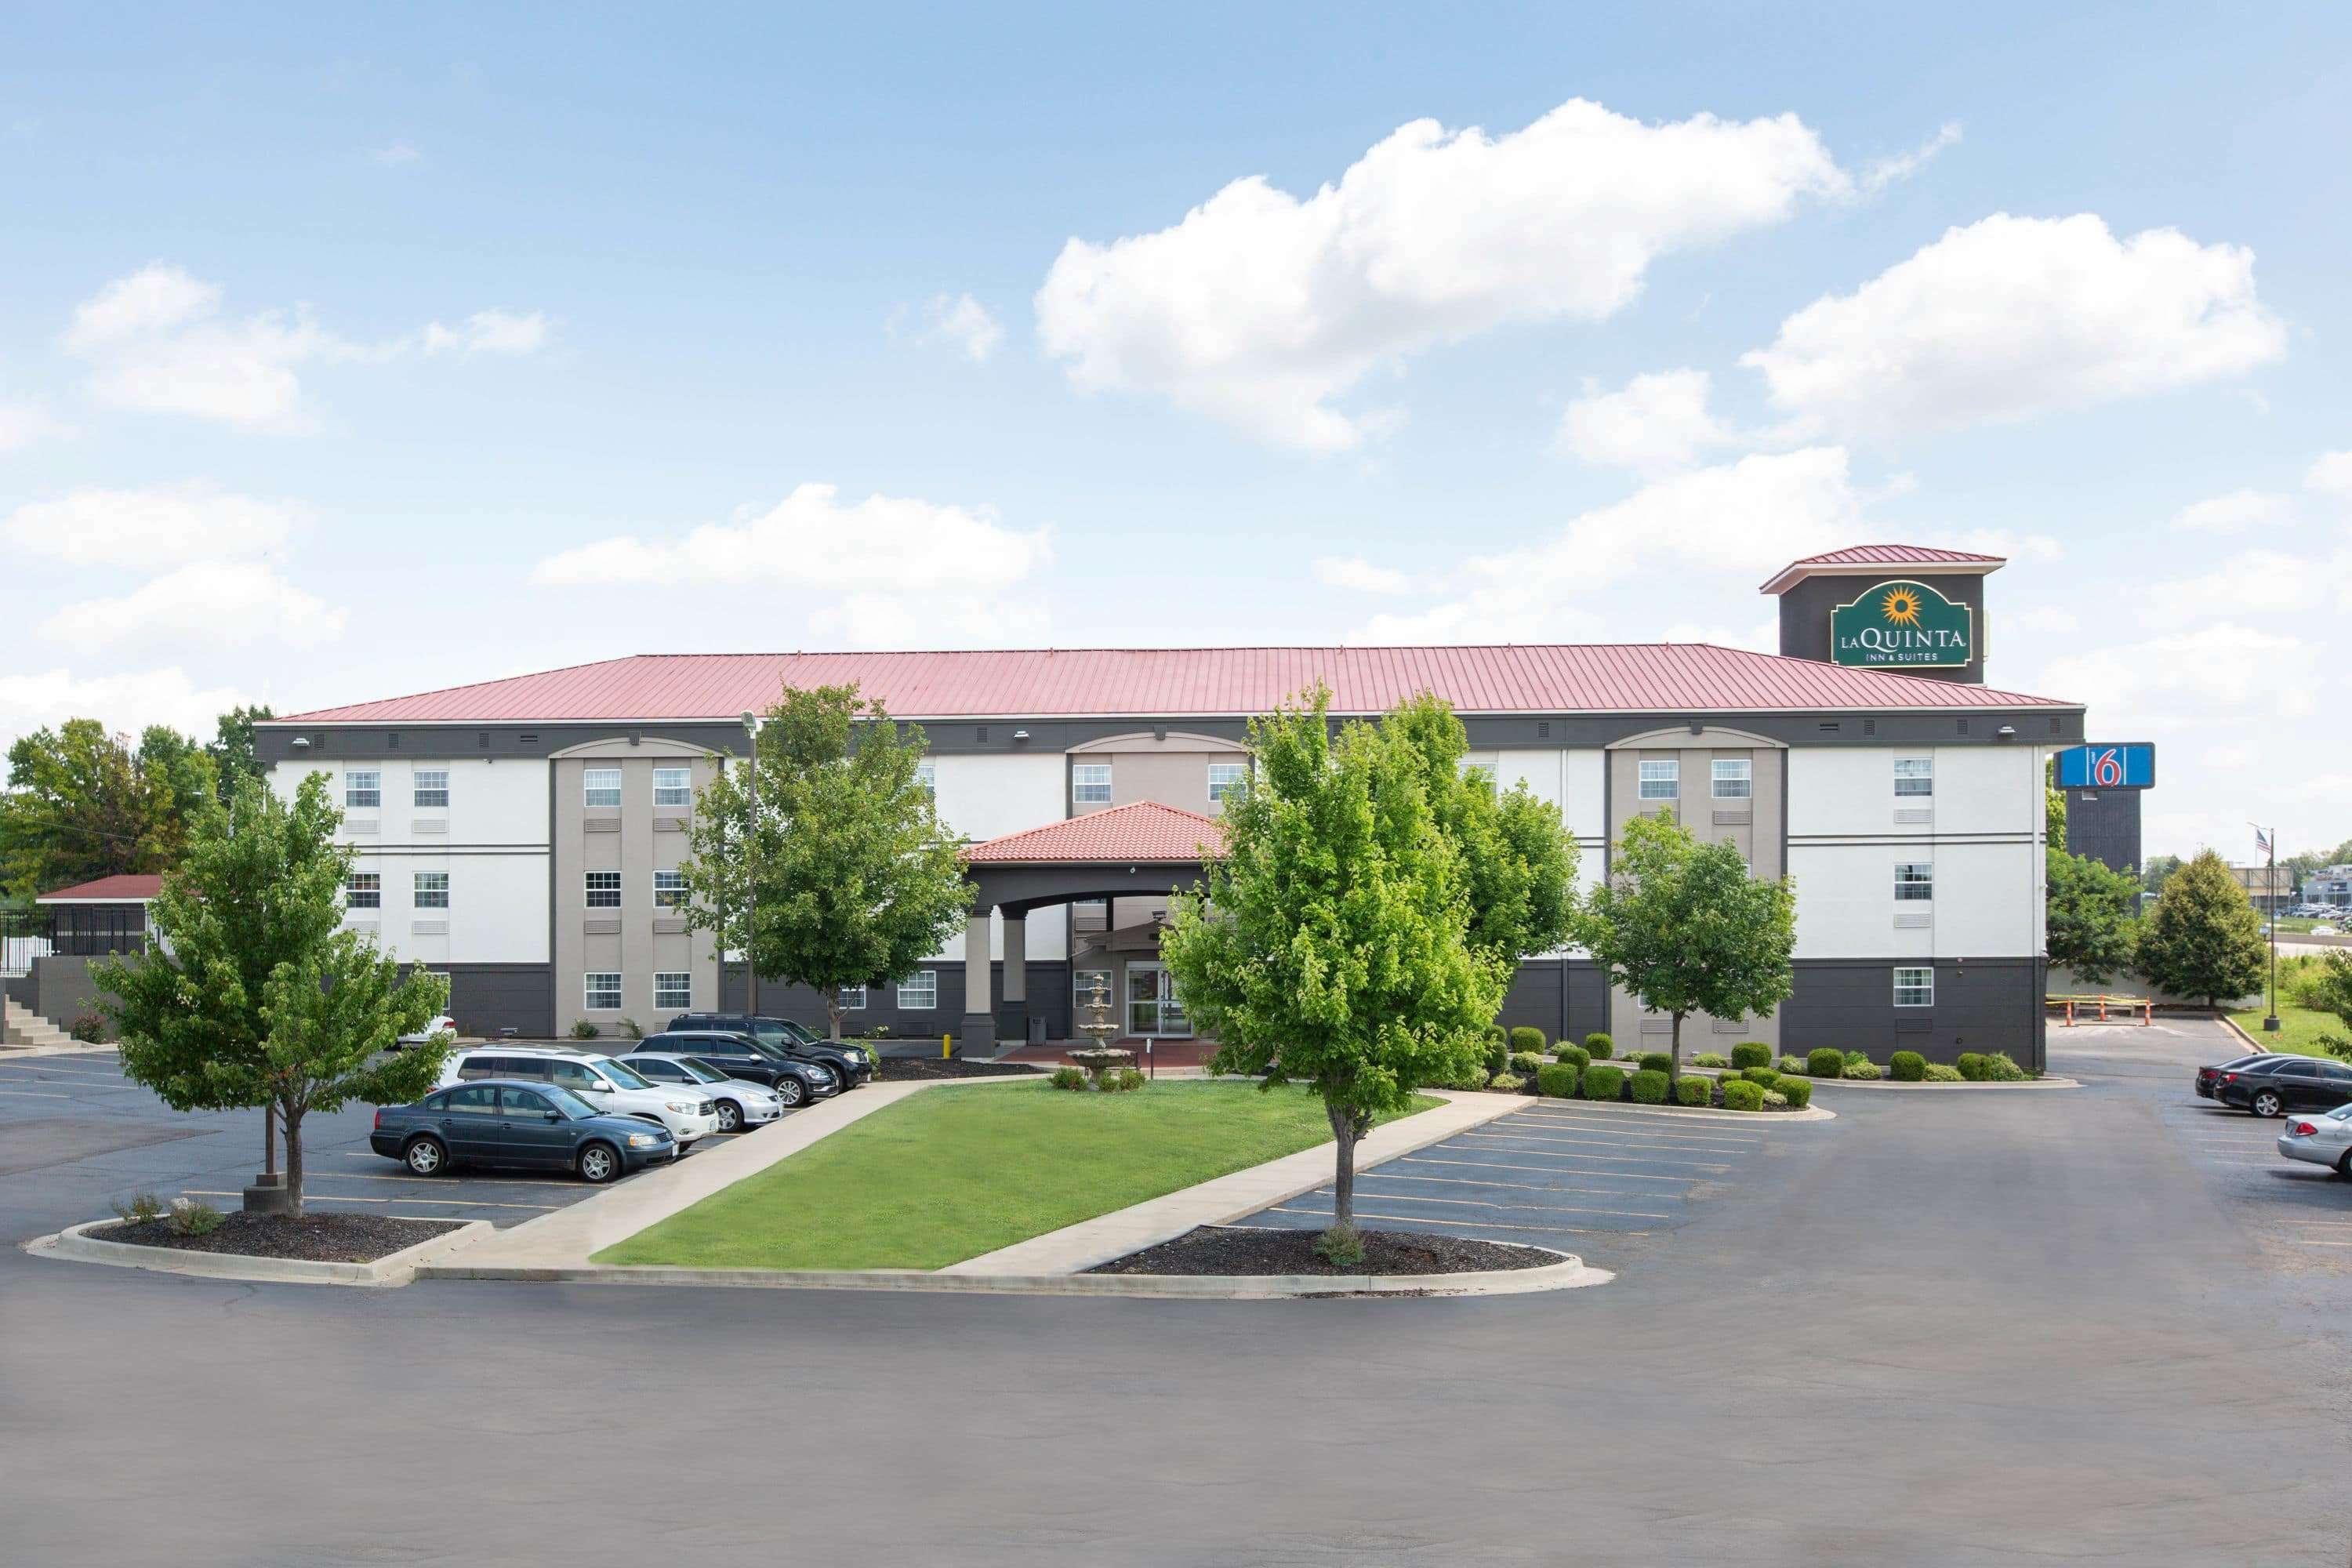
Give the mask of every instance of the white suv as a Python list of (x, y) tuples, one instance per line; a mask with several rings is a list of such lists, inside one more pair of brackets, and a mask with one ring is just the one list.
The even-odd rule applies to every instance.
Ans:
[(624, 1064), (608, 1057), (558, 1048), (501, 1046), (453, 1052), (439, 1079), (441, 1088), (467, 1079), (515, 1079), (551, 1083), (567, 1089), (600, 1110), (665, 1125), (684, 1152), (687, 1146), (717, 1130), (717, 1107), (707, 1094), (654, 1083)]

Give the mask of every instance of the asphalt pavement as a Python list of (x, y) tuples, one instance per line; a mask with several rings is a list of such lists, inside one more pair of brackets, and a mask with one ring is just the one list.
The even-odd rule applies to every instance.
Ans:
[[(1620, 1272), (1602, 1288), (1509, 1298), (1207, 1303), (427, 1281), (395, 1291), (223, 1284), (0, 1254), (0, 1542), (26, 1563), (584, 1563), (779, 1559), (810, 1563), (1749, 1564), (2344, 1564), (2349, 1556), (2352, 1252), (2321, 1228), (2352, 1220), (2352, 1184), (2263, 1163), (2275, 1125), (2205, 1110), (2189, 1091), (2191, 1068), (2231, 1053), (2218, 1027), (2177, 1023), (2052, 1031), (2052, 1064), (2082, 1089), (1940, 1094), (1821, 1090), (1837, 1121), (1779, 1128), (1679, 1200), (1627, 1202), (1674, 1218), (1579, 1239)], [(106, 1185), (176, 1146), (156, 1142), (0, 1173), (0, 1225), (17, 1239), (97, 1211)], [(223, 1169), (249, 1163), (250, 1127), (211, 1129)]]

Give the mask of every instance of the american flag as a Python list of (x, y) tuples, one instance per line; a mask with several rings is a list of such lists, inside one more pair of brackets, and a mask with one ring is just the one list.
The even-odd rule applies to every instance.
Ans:
[(2272, 853), (2272, 841), (2268, 830), (2257, 825), (2255, 840), (2258, 854), (2267, 856)]

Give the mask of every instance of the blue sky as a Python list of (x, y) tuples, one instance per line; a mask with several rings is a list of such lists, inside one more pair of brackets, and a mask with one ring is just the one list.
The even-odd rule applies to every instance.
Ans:
[(12, 16), (0, 22), (0, 186), (10, 288), (0, 298), (0, 734), (79, 712), (195, 724), (226, 697), (288, 710), (640, 650), (1233, 641), (1769, 639), (1758, 584), (1780, 557), (1871, 539), (2000, 547), (1988, 632), (1993, 683), (2091, 701), (2095, 731), (2164, 748), (2149, 847), (2247, 854), (2245, 817), (2275, 819), (2289, 848), (2352, 833), (2332, 614), (2352, 576), (2352, 407), (2343, 360), (2352, 20), (2341, 8), (1805, 8), (1764, 5), (1401, 12), (1192, 6), (1143, 23), (1100, 9), (635, 12), (444, 6), (363, 16), (272, 5)]

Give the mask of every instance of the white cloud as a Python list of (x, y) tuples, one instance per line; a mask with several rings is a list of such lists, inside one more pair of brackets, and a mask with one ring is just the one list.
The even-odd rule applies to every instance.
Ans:
[(404, 140), (396, 140), (374, 151), (372, 155), (375, 163), (387, 167), (405, 166), (420, 161), (422, 154), (416, 147)]
[(1654, 471), (1687, 466), (1706, 450), (1736, 439), (1708, 411), (1712, 377), (1704, 370), (1684, 369), (1636, 375), (1619, 392), (1602, 394), (1589, 381), (1584, 396), (1569, 405), (1559, 437), (1561, 448), (1589, 462)]
[(2291, 520), (2291, 505), (2284, 496), (2246, 488), (2189, 504), (2174, 514), (2169, 525), (2174, 531), (2194, 532), (2234, 533), (2254, 527), (2277, 525)]
[(24, 733), (77, 717), (98, 719), (110, 730), (135, 735), (148, 724), (165, 723), (184, 732), (209, 737), (218, 714), (254, 699), (229, 686), (200, 689), (178, 666), (148, 670), (79, 678), (64, 668), (27, 673), (0, 673), (0, 746)]
[(2313, 462), (2304, 480), (2306, 489), (2332, 495), (2352, 496), (2352, 450), (2326, 453)]
[(131, 410), (190, 415), (254, 429), (301, 430), (308, 423), (299, 370), (310, 364), (388, 361), (412, 351), (529, 353), (546, 340), (544, 317), (481, 311), (455, 330), (434, 323), (415, 333), (371, 344), (346, 339), (319, 327), (305, 307), (227, 320), (221, 315), (222, 289), (159, 261), (110, 283), (78, 308), (62, 342), (67, 351), (91, 364), (90, 393), (104, 405)]
[(1352, 591), (1385, 595), (1400, 595), (1410, 591), (1413, 579), (1399, 569), (1378, 566), (1360, 556), (1347, 557), (1324, 556), (1317, 559), (1313, 567), (1318, 581), (1327, 585)]
[(131, 489), (78, 489), (57, 500), (23, 505), (0, 522), (0, 547), (12, 556), (35, 553), (79, 565), (152, 568), (204, 559), (217, 560), (265, 552), (283, 543), (307, 513), (296, 504), (225, 492), (207, 483), (194, 482)]
[(2218, 722), (2238, 729), (2261, 719), (2305, 719), (2315, 710), (2311, 661), (2318, 649), (2293, 636), (2227, 621), (2129, 644), (2102, 641), (2087, 651), (2054, 658), (2027, 690), (2087, 703), (2096, 727), (2111, 731), (2210, 733)]
[(1866, 167), (1861, 184), (1864, 190), (1875, 194), (1909, 178), (1939, 154), (1962, 140), (1962, 127), (1958, 121), (1944, 123), (1932, 137), (1919, 146), (1906, 152), (1874, 161)]
[[(919, 345), (946, 344), (976, 363), (985, 362), (1002, 343), (1005, 331), (994, 316), (968, 292), (952, 296), (942, 293), (932, 297), (920, 308), (924, 325), (908, 335)], [(890, 325), (893, 336), (901, 333), (899, 321), (895, 318)]]
[(2225, 244), (2200, 246), (2174, 229), (2153, 229), (2119, 241), (2095, 214), (2042, 220), (2001, 214), (1954, 229), (1846, 296), (1826, 296), (1784, 320), (1773, 346), (1748, 353), (1742, 362), (1765, 374), (1772, 402), (1810, 428), (1874, 434), (1951, 427), (2101, 403), (2242, 374), (2284, 353), (2285, 330), (2256, 299), (2251, 249)]
[(71, 603), (56, 611), (38, 628), (44, 637), (88, 646), (179, 644), (193, 640), (213, 647), (273, 642), (297, 647), (313, 647), (341, 635), (348, 613), (285, 581), (260, 563), (197, 562), (152, 579), (125, 595)]
[(2247, 616), (2273, 617), (2340, 602), (2352, 584), (2352, 555), (2342, 552), (2328, 558), (2308, 558), (2271, 550), (2252, 549), (2201, 566), (2188, 577), (2143, 584), (2136, 596), (2150, 622), (2175, 624), (2217, 616)]
[(67, 427), (58, 422), (40, 405), (30, 403), (0, 404), (0, 452), (20, 449), (36, 442), (69, 433)]
[(1281, 444), (1325, 451), (1355, 447), (1367, 436), (1360, 419), (1330, 405), (1370, 372), (1427, 348), (1517, 321), (1606, 318), (1632, 300), (1654, 258), (1787, 218), (1801, 195), (1848, 196), (1853, 186), (1812, 131), (1792, 115), (1736, 122), (1707, 115), (1649, 125), (1579, 99), (1500, 137), (1416, 120), (1373, 146), (1337, 181), (1302, 200), (1254, 175), (1234, 181), (1171, 227), (1104, 244), (1068, 240), (1034, 299), (1042, 341), (1078, 388), (1152, 392)]

